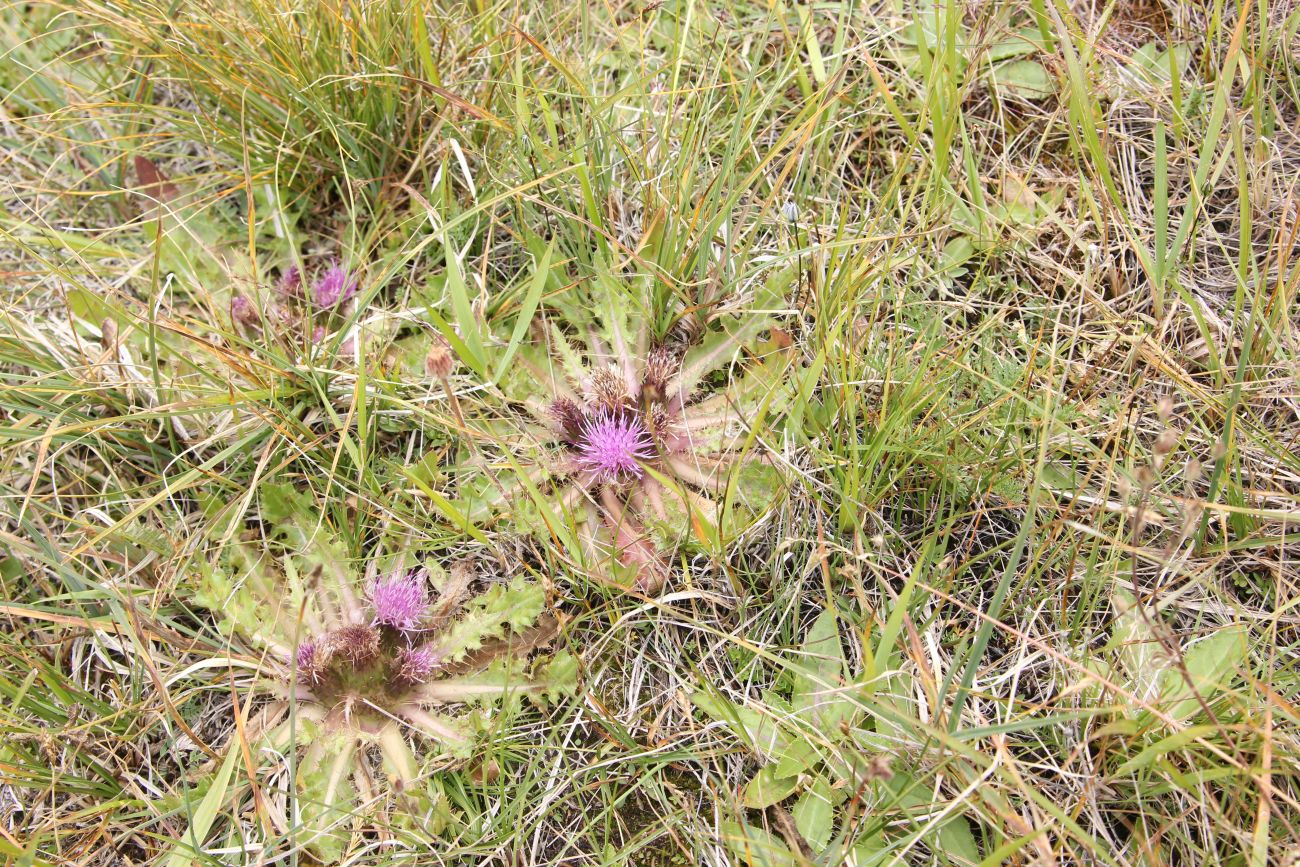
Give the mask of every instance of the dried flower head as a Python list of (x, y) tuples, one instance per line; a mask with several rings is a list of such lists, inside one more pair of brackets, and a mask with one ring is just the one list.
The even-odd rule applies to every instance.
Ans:
[(442, 337), (435, 337), (425, 358), (425, 367), (428, 374), (433, 377), (440, 380), (446, 380), (453, 371), (455, 359), (452, 353), (450, 345)]
[(655, 442), (663, 442), (676, 434), (677, 430), (672, 414), (663, 405), (655, 404), (644, 415), (646, 429)]
[(594, 408), (609, 411), (621, 410), (631, 402), (626, 382), (618, 369), (612, 365), (592, 370), (585, 386), (585, 399)]
[(317, 307), (323, 310), (333, 309), (347, 302), (358, 291), (358, 283), (341, 265), (335, 264), (322, 275), (313, 288), (313, 301)]
[(643, 377), (643, 387), (649, 392), (651, 397), (662, 397), (665, 393), (668, 384), (680, 367), (678, 355), (668, 348), (661, 346), (651, 351), (647, 357), (644, 368)]
[(330, 655), (337, 654), (355, 666), (364, 666), (378, 655), (380, 647), (379, 633), (371, 627), (361, 624), (352, 624), (338, 629), (331, 637)]
[(602, 481), (609, 483), (629, 478), (640, 478), (644, 472), (640, 462), (654, 457), (654, 444), (642, 421), (631, 413), (612, 412), (606, 409), (592, 416), (583, 424), (577, 444), (580, 462), (595, 472)]
[(585, 417), (583, 412), (574, 401), (567, 398), (559, 398), (551, 403), (548, 409), (549, 414), (559, 426), (561, 432), (566, 440), (570, 442), (576, 442), (581, 438)]
[(374, 623), (406, 632), (416, 631), (428, 610), (428, 600), (425, 585), (425, 574), (423, 569), (418, 568), (406, 571), (401, 571), (375, 579), (368, 588), (370, 600), (374, 610)]

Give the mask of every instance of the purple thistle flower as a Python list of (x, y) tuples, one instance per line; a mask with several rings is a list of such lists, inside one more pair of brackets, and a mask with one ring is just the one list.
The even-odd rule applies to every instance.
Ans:
[(426, 645), (418, 648), (401, 648), (397, 655), (397, 677), (406, 684), (414, 685), (424, 681), (442, 661), (430, 646)]
[(417, 568), (404, 573), (400, 572), (376, 579), (370, 583), (369, 595), (375, 614), (374, 622), (407, 632), (417, 629), (428, 608), (423, 569)]
[(300, 643), (296, 650), (296, 664), (301, 669), (311, 668), (315, 661), (317, 650), (315, 642), (308, 640)]
[(259, 324), (260, 316), (246, 296), (238, 294), (231, 299), (230, 309), (232, 321), (238, 324), (251, 326)]
[(358, 291), (358, 283), (341, 265), (335, 264), (322, 275), (313, 288), (313, 299), (316, 306), (321, 309), (327, 310), (340, 306), (352, 297)]
[(276, 288), (283, 296), (293, 298), (299, 296), (301, 291), (301, 272), (297, 265), (290, 265), (282, 274)]
[(578, 443), (579, 461), (597, 474), (601, 481), (614, 482), (625, 476), (640, 478), (644, 472), (638, 461), (654, 457), (654, 445), (642, 422), (632, 414), (603, 411), (591, 417), (584, 423)]
[(314, 684), (319, 680), (324, 662), (323, 654), (316, 642), (309, 639), (301, 642), (296, 649), (294, 660), (296, 670), (301, 681)]

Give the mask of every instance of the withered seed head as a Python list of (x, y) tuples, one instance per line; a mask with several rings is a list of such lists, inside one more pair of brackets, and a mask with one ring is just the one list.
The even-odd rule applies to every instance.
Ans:
[(354, 666), (362, 666), (374, 659), (379, 654), (379, 633), (368, 625), (356, 624), (342, 627), (331, 636), (331, 650), (346, 659)]
[(552, 402), (548, 409), (549, 413), (559, 426), (566, 440), (575, 441), (580, 437), (584, 420), (584, 415), (582, 411), (573, 401), (566, 398), (560, 398)]
[(678, 370), (680, 363), (676, 353), (666, 347), (661, 346), (651, 351), (646, 359), (643, 376), (643, 385), (650, 397), (655, 398), (662, 398), (669, 382)]
[(652, 438), (657, 442), (661, 441), (672, 433), (673, 418), (663, 406), (655, 404), (651, 406), (644, 414), (645, 425)]
[(426, 356), (425, 363), (426, 370), (430, 376), (443, 381), (449, 377), (454, 367), (454, 358), (449, 345), (443, 337), (435, 337)]
[(618, 411), (625, 408), (630, 400), (625, 381), (616, 367), (612, 365), (593, 370), (586, 384), (584, 396), (592, 410)]

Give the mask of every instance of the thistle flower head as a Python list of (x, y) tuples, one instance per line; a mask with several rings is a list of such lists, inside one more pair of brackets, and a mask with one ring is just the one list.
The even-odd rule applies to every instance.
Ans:
[(426, 356), (425, 363), (426, 370), (429, 375), (440, 380), (446, 380), (453, 371), (455, 360), (450, 346), (444, 338), (435, 337)]
[(651, 351), (646, 359), (643, 374), (643, 384), (653, 397), (659, 397), (663, 395), (670, 380), (676, 373), (679, 367), (679, 360), (676, 353), (666, 347), (661, 346)]
[(623, 409), (630, 401), (626, 383), (619, 370), (613, 365), (593, 370), (585, 385), (584, 396), (591, 407), (596, 410), (613, 411)]
[(249, 299), (243, 295), (236, 295), (231, 299), (230, 310), (231, 318), (234, 323), (242, 325), (257, 325), (260, 318)]
[(289, 298), (295, 298), (300, 295), (302, 282), (300, 269), (295, 265), (290, 265), (282, 274), (276, 286), (277, 291), (282, 295)]
[(405, 647), (399, 650), (396, 660), (397, 666), (397, 678), (404, 683), (414, 685), (423, 682), (438, 666), (441, 660), (431, 647), (427, 645), (416, 648)]
[(348, 300), (357, 292), (358, 283), (341, 265), (335, 264), (322, 275), (313, 288), (313, 301), (318, 308), (325, 310), (332, 309), (339, 306)]
[(404, 572), (397, 572), (374, 580), (369, 587), (370, 600), (374, 610), (374, 622), (404, 632), (415, 631), (429, 608), (423, 570), (418, 568)]
[(379, 633), (371, 627), (363, 624), (353, 624), (341, 628), (331, 635), (331, 652), (337, 653), (346, 659), (354, 666), (362, 666), (367, 664), (377, 656), (380, 650)]
[(558, 425), (565, 438), (572, 442), (578, 441), (582, 434), (582, 429), (585, 419), (583, 411), (571, 400), (567, 398), (559, 398), (550, 404), (548, 412)]
[(641, 419), (630, 413), (617, 413), (604, 410), (589, 418), (583, 425), (577, 445), (579, 455), (578, 460), (605, 482), (614, 482), (629, 477), (640, 478), (644, 472), (639, 462), (654, 457), (654, 445)]
[(304, 640), (297, 646), (295, 654), (295, 664), (300, 680), (309, 683), (315, 683), (319, 678), (324, 660), (320, 647), (313, 640)]

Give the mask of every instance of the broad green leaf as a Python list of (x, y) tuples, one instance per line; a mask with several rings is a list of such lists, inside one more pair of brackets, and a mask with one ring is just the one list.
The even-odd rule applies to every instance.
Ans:
[(798, 830), (816, 852), (820, 852), (828, 846), (833, 830), (833, 794), (830, 784), (824, 777), (817, 776), (792, 809), (792, 815)]
[(784, 800), (796, 791), (799, 786), (799, 777), (778, 777), (775, 765), (766, 765), (759, 770), (745, 787), (742, 802), (744, 806), (753, 809), (763, 809)]
[(1024, 100), (1039, 100), (1050, 96), (1057, 91), (1057, 82), (1041, 63), (1031, 60), (1018, 60), (994, 66), (992, 74), (998, 88), (1003, 92)]
[(837, 615), (833, 609), (827, 608), (818, 615), (805, 638), (801, 653), (796, 661), (791, 701), (795, 711), (800, 713), (811, 711), (810, 721), (815, 721), (819, 729), (833, 738), (838, 734), (839, 724), (851, 718), (854, 708), (853, 701), (839, 690), (845, 673), (846, 665), (839, 635)]
[(728, 821), (720, 823), (719, 828), (722, 840), (738, 859), (736, 863), (752, 867), (794, 867), (798, 863), (786, 844), (774, 835), (753, 826)]
[(1183, 661), (1188, 677), (1172, 667), (1161, 672), (1159, 686), (1160, 698), (1159, 705), (1172, 717), (1179, 720), (1189, 719), (1201, 712), (1201, 699), (1208, 704), (1235, 679), (1236, 670), (1246, 658), (1247, 646), (1245, 630), (1238, 626), (1229, 626), (1206, 638), (1196, 641), (1184, 649)]

